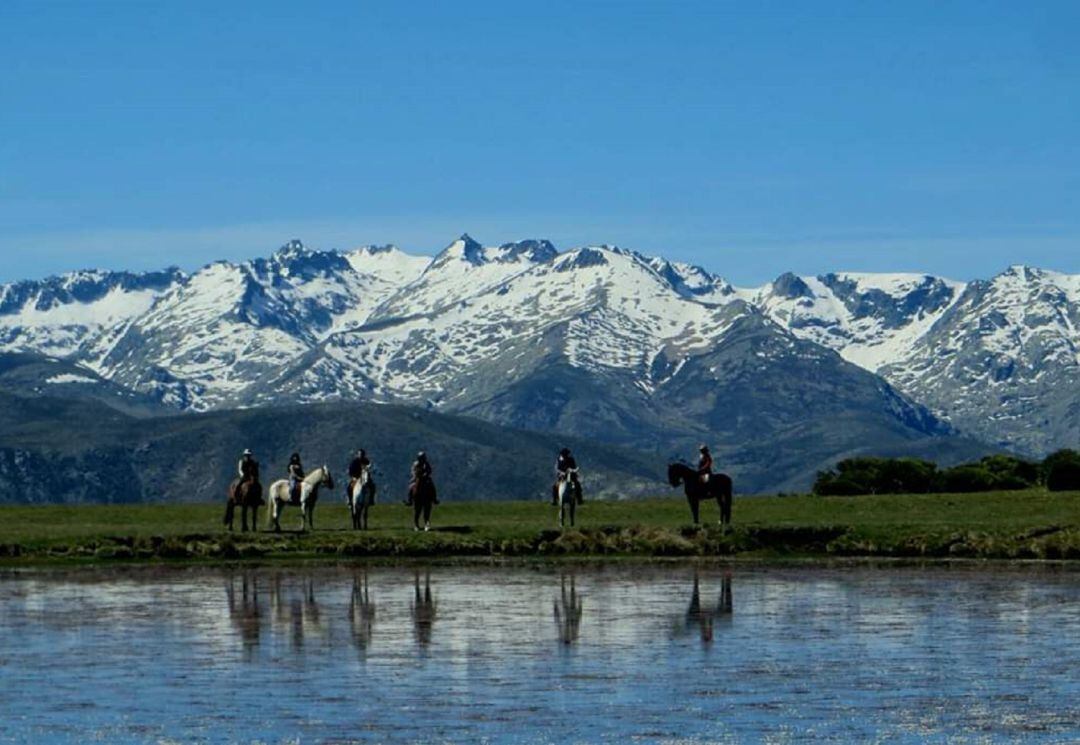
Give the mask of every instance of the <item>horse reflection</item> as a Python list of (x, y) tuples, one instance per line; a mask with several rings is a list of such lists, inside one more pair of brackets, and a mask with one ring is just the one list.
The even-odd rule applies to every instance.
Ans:
[(572, 573), (569, 577), (569, 587), (567, 583), (567, 576), (563, 573), (560, 577), (560, 594), (553, 603), (555, 621), (558, 629), (560, 641), (566, 645), (572, 644), (579, 638), (580, 628), (583, 612), (583, 600), (577, 592), (575, 577)]
[(711, 608), (702, 605), (700, 588), (699, 573), (695, 568), (693, 579), (693, 586), (691, 598), (681, 629), (681, 633), (687, 633), (696, 628), (703, 643), (707, 645), (712, 643), (714, 636), (714, 626), (717, 619), (727, 620), (733, 612), (732, 587), (732, 578), (730, 572), (725, 572), (721, 579), (721, 587), (719, 597), (715, 606)]
[(363, 651), (367, 649), (371, 640), (376, 611), (375, 603), (371, 598), (367, 572), (364, 570), (354, 575), (352, 593), (349, 608), (349, 619), (354, 642), (359, 650)]
[(414, 600), (412, 608), (412, 614), (414, 626), (414, 631), (418, 645), (423, 648), (430, 645), (432, 637), (432, 628), (436, 616), (437, 606), (433, 598), (430, 580), (430, 572), (425, 571), (423, 592), (420, 583), (420, 574), (418, 570), (414, 575)]
[(277, 572), (273, 578), (270, 588), (270, 604), (274, 626), (288, 627), (291, 646), (299, 648), (303, 647), (306, 638), (312, 635), (322, 636), (325, 630), (322, 623), (320, 608), (314, 593), (314, 577), (308, 576), (303, 579), (302, 587), (284, 586), (282, 574)]
[(257, 579), (254, 573), (243, 571), (240, 576), (240, 591), (237, 595), (235, 577), (230, 577), (226, 584), (227, 604), (230, 621), (239, 634), (246, 656), (250, 656), (260, 639), (262, 616), (259, 600)]

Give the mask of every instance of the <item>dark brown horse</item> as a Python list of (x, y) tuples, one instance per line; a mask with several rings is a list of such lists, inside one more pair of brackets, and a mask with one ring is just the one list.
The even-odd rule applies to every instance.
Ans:
[(228, 489), (226, 510), (223, 521), (229, 531), (233, 531), (235, 510), (238, 505), (242, 513), (242, 532), (248, 532), (248, 512), (250, 508), (252, 514), (251, 531), (257, 531), (257, 512), (259, 507), (265, 504), (262, 494), (262, 487), (257, 478), (244, 481), (234, 480)]
[[(430, 522), (433, 505), (437, 503), (437, 492), (433, 479), (429, 476), (425, 476), (410, 487), (410, 497), (414, 511), (414, 530), (430, 531)], [(423, 516), (424, 525), (421, 529), (420, 520)]]
[(700, 501), (716, 499), (721, 513), (721, 524), (727, 526), (731, 521), (732, 493), (732, 480), (728, 475), (721, 473), (712, 473), (708, 481), (703, 484), (697, 471), (684, 463), (671, 463), (668, 468), (668, 480), (672, 487), (683, 485), (695, 525), (699, 525), (699, 511)]

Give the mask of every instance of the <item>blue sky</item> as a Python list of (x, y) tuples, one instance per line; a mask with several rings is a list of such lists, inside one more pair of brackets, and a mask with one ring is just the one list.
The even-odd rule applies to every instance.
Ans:
[(550, 237), (559, 247), (609, 242), (704, 265), (741, 284), (763, 282), (788, 269), (807, 274), (836, 270), (927, 271), (962, 279), (990, 275), (1015, 262), (1080, 273), (1080, 3), (997, 2), (639, 2), (451, 3), (0, 2), (0, 228), (0, 282), (83, 267), (144, 268), (264, 255), (293, 236), (324, 249), (390, 241), (416, 252), (433, 253), (465, 230), (488, 244), (524, 237)]

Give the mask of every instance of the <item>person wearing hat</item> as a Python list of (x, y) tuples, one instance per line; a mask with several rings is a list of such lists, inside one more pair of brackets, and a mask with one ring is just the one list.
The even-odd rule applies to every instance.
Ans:
[(575, 459), (568, 448), (563, 447), (560, 451), (556, 463), (556, 481), (553, 486), (552, 495), (552, 504), (558, 506), (558, 489), (560, 483), (570, 477), (571, 472), (576, 470), (578, 466)]
[(259, 464), (254, 458), (251, 449), (245, 449), (242, 454), (241, 458), (238, 462), (238, 480), (235, 485), (233, 492), (233, 500), (235, 501), (240, 487), (245, 483), (251, 481), (258, 482), (258, 472)]
[(700, 481), (704, 484), (708, 482), (711, 475), (713, 464), (713, 459), (706, 444), (701, 444), (699, 448), (700, 457), (697, 471), (698, 471)]
[(305, 475), (302, 465), (299, 453), (295, 451), (290, 457), (287, 470), (289, 482), (289, 488), (290, 500), (298, 503), (300, 499), (299, 486)]

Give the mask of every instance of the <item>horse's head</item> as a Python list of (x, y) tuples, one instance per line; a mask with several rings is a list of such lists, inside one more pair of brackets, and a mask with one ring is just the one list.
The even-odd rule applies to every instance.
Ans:
[(684, 467), (682, 463), (670, 463), (667, 471), (669, 484), (673, 487), (677, 487), (682, 483), (683, 475), (682, 471)]
[(334, 484), (332, 476), (328, 466), (324, 464), (321, 469), (323, 474), (322, 478), (320, 483), (330, 489), (334, 489)]

